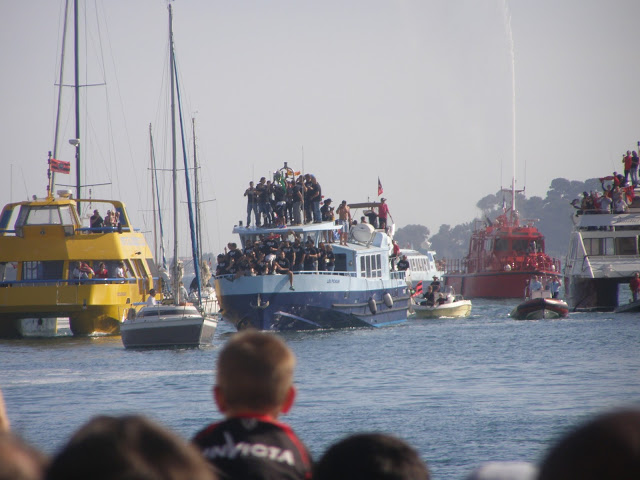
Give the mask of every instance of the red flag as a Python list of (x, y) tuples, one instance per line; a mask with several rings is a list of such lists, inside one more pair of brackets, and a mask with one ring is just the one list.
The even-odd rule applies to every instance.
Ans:
[(50, 159), (49, 162), (51, 171), (58, 173), (69, 174), (70, 172), (70, 162), (57, 160), (55, 159)]
[(383, 188), (379, 176), (378, 178), (378, 196), (382, 195), (383, 191)]

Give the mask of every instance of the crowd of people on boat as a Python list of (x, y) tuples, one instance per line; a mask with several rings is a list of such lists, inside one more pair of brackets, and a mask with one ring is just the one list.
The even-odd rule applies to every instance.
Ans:
[(331, 200), (323, 202), (322, 188), (315, 176), (309, 173), (296, 176), (292, 170), (285, 168), (275, 173), (273, 181), (261, 177), (256, 185), (252, 180), (243, 195), (247, 198), (247, 214), (246, 227), (251, 226), (253, 219), (257, 227), (268, 226), (302, 225), (304, 223), (318, 223), (322, 221), (333, 220), (333, 207), (330, 206)]
[[(268, 333), (250, 330), (232, 335), (218, 355), (213, 391), (216, 406), (224, 418), (205, 426), (188, 440), (146, 416), (138, 414), (94, 416), (75, 431), (51, 458), (25, 442), (12, 432), (3, 398), (0, 391), (0, 480), (73, 480), (77, 479), (198, 480), (261, 480), (285, 478), (293, 480), (428, 480), (432, 477), (428, 464), (410, 443), (393, 434), (381, 432), (352, 433), (330, 444), (315, 462), (303, 440), (279, 418), (293, 409), (297, 392), (293, 382), (296, 357), (282, 338)], [(586, 420), (561, 436), (547, 450), (539, 466), (526, 462), (487, 462), (469, 470), (469, 480), (592, 480), (605, 478), (626, 479), (640, 478), (640, 450), (636, 446), (640, 434), (640, 408), (628, 408), (601, 414)]]
[(122, 224), (120, 220), (120, 213), (116, 210), (108, 210), (104, 218), (100, 215), (99, 210), (95, 209), (93, 213), (89, 220), (90, 222), (90, 227), (92, 230), (115, 229), (122, 233)]
[[(246, 227), (253, 225), (260, 227), (282, 227), (288, 225), (297, 226), (310, 223), (318, 223), (330, 221), (335, 221), (344, 226), (344, 232), (348, 235), (348, 227), (358, 221), (351, 218), (350, 208), (344, 199), (336, 209), (332, 205), (332, 199), (324, 196), (322, 192), (322, 188), (315, 175), (310, 173), (300, 174), (285, 166), (274, 174), (273, 180), (269, 180), (265, 177), (261, 177), (257, 184), (251, 181), (244, 194), (247, 200), (247, 210)], [(374, 228), (387, 229), (390, 214), (386, 198), (381, 198), (377, 211), (369, 210), (365, 212), (365, 216), (361, 217), (361, 222), (373, 224)]]
[(623, 175), (615, 171), (609, 176), (599, 178), (603, 192), (592, 191), (590, 192), (584, 191), (581, 198), (574, 199), (571, 203), (578, 211), (577, 214), (595, 214), (626, 213), (633, 202), (635, 197), (635, 188), (638, 184), (637, 173), (638, 163), (637, 165), (638, 154), (634, 151), (632, 157), (629, 151), (623, 159), (623, 163), (629, 158), (634, 158), (636, 163), (628, 168), (625, 165), (625, 174)]
[[(124, 282), (127, 277), (126, 267), (123, 261), (93, 262), (95, 267), (96, 263), (98, 268), (92, 268), (87, 261), (76, 261), (74, 264), (73, 269), (70, 269), (70, 279), (81, 281), (90, 280), (90, 279), (107, 281), (107, 279), (115, 279), (116, 282), (120, 281)], [(109, 268), (107, 268), (107, 263), (109, 263)]]
[(243, 249), (238, 248), (237, 243), (229, 242), (224, 254), (219, 254), (217, 258), (216, 276), (223, 275), (232, 275), (236, 278), (243, 276), (251, 276), (275, 274), (285, 274), (289, 276), (292, 290), (293, 288), (293, 272), (304, 271), (335, 271), (335, 258), (331, 242), (319, 242), (317, 247), (312, 239), (308, 238), (303, 242), (299, 235), (295, 235), (295, 241), (283, 240), (276, 234), (270, 235), (260, 235), (260, 239), (251, 244), (246, 245)]

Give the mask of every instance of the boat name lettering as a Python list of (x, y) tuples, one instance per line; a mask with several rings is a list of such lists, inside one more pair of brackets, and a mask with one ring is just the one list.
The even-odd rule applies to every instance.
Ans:
[(145, 241), (142, 238), (138, 237), (120, 237), (120, 242), (122, 245), (131, 246), (140, 246), (145, 245)]
[(328, 279), (327, 282), (329, 284), (339, 284), (340, 282), (340, 280), (338, 279)]

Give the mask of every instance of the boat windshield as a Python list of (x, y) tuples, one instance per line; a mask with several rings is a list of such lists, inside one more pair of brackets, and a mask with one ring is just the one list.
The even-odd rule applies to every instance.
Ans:
[(74, 225), (74, 217), (70, 207), (67, 205), (62, 206), (22, 206), (16, 222), (16, 228), (29, 225)]

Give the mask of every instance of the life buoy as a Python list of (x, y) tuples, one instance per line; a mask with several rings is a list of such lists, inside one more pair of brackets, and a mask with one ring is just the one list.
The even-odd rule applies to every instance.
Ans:
[(393, 299), (390, 293), (389, 294), (388, 292), (383, 295), (383, 299), (384, 303), (388, 308), (392, 308), (393, 306)]
[(377, 305), (376, 301), (372, 296), (368, 301), (369, 308), (371, 312), (371, 313), (375, 315), (377, 312)]

